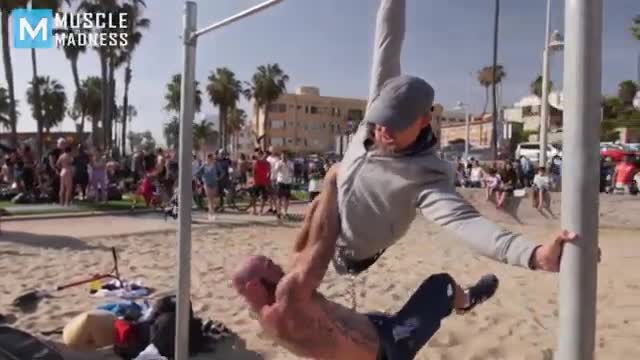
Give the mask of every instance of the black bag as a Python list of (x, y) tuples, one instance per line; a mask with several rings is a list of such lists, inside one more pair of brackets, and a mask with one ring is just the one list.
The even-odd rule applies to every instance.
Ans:
[[(157, 301), (150, 319), (151, 324), (150, 335), (151, 342), (157, 349), (160, 354), (168, 358), (173, 358), (175, 351), (176, 304), (176, 297), (172, 295), (161, 298)], [(193, 310), (190, 305), (190, 328), (189, 332), (190, 336), (189, 353), (193, 355), (201, 351), (205, 344), (205, 337), (202, 331), (202, 320), (194, 317)]]

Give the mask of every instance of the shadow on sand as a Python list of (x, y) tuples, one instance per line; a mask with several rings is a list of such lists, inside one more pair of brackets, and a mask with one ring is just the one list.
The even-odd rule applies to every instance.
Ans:
[[(264, 356), (254, 351), (247, 349), (245, 341), (236, 334), (233, 334), (229, 337), (225, 338), (225, 339), (215, 343), (215, 349), (213, 353), (214, 357), (212, 358), (218, 358), (228, 360), (263, 360)], [(204, 354), (201, 355), (194, 358), (196, 359), (205, 359)], [(208, 359), (212, 357), (205, 357)]]
[(68, 236), (50, 235), (46, 235), (23, 232), (8, 231), (0, 233), (0, 243), (4, 242), (13, 243), (20, 245), (43, 248), (62, 249), (67, 248), (73, 250), (98, 250), (111, 251), (110, 247), (99, 245), (90, 245), (80, 239)]

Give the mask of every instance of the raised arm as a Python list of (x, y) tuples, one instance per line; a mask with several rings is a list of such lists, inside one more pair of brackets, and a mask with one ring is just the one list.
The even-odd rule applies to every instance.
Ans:
[(453, 189), (443, 181), (441, 185), (433, 186), (421, 193), (418, 199), (419, 208), (424, 217), (456, 233), (475, 252), (501, 262), (528, 268), (532, 267), (531, 258), (537, 245), (518, 234), (512, 233), (499, 227), (485, 218)]
[(369, 104), (375, 96), (382, 85), (389, 79), (401, 74), (401, 66), (400, 61), (402, 45), (404, 40), (406, 11), (406, 0), (381, 0), (377, 16), (374, 44), (373, 60), (371, 74), (371, 78), (369, 98)]

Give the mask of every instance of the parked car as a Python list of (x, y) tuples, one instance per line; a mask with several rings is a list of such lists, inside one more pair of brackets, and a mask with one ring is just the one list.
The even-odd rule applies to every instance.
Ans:
[(623, 145), (606, 143), (608, 144), (600, 144), (600, 155), (603, 159), (609, 157), (615, 162), (619, 162), (623, 160), (624, 156), (628, 155), (635, 156), (635, 152)]
[[(539, 161), (540, 155), (540, 144), (537, 142), (527, 142), (518, 144), (515, 153), (515, 158), (520, 158), (520, 156), (524, 156), (533, 162)], [(562, 144), (547, 144), (547, 159), (551, 159), (553, 157), (557, 155), (562, 156)]]

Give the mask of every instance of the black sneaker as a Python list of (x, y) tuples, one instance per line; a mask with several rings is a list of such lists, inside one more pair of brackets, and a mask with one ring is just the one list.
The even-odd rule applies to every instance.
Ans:
[(470, 311), (478, 305), (486, 301), (492, 297), (495, 293), (499, 285), (499, 279), (493, 274), (488, 274), (483, 276), (482, 276), (478, 282), (467, 290), (469, 300), (469, 304), (466, 308), (460, 309), (463, 313)]

